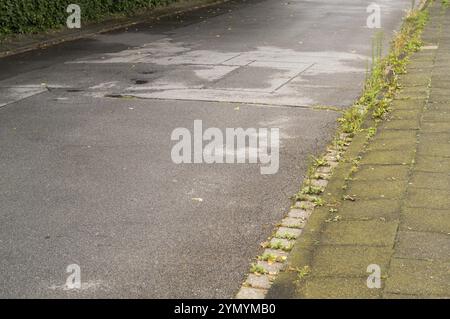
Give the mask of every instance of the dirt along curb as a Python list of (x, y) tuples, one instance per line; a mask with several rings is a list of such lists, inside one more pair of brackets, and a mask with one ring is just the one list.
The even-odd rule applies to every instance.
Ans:
[(158, 20), (162, 18), (184, 13), (203, 8), (210, 7), (224, 3), (230, 0), (178, 0), (166, 6), (161, 7), (149, 8), (142, 13), (127, 17), (112, 17), (103, 21), (87, 23), (79, 29), (73, 29), (63, 28), (35, 34), (21, 35), (13, 35), (4, 37), (0, 37), (0, 58), (27, 52), (32, 50), (41, 49), (61, 43), (91, 37), (98, 34), (126, 28), (142, 23), (146, 23)]
[(352, 108), (345, 112), (340, 130), (322, 158), (315, 159), (301, 190), (295, 197), (294, 203), (286, 218), (282, 221), (268, 241), (262, 244), (266, 250), (250, 268), (250, 273), (236, 296), (239, 299), (280, 298), (298, 298), (298, 283), (310, 275), (313, 254), (322, 237), (323, 228), (327, 224), (337, 222), (342, 218), (337, 212), (343, 200), (353, 200), (347, 191), (346, 185), (352, 174), (357, 168), (362, 155), (376, 132), (376, 127), (381, 123), (389, 109), (389, 105), (398, 89), (397, 74), (402, 69), (407, 57), (418, 48), (418, 39), (423, 27), (421, 18), (428, 2), (424, 1), (418, 10), (409, 13), (400, 32), (393, 41), (392, 53), (385, 59), (379, 58), (367, 83), (363, 96)]

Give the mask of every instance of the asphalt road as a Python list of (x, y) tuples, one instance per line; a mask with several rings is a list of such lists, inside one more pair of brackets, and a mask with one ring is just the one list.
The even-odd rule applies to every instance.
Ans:
[[(337, 112), (323, 107), (343, 108), (349, 106), (360, 93), (372, 47), (371, 37), (377, 31), (366, 28), (366, 8), (371, 1), (290, 0), (234, 1), (118, 31), (2, 59), (0, 65), (0, 297), (57, 297), (230, 298), (237, 292), (251, 261), (260, 251), (259, 244), (268, 237), (291, 203), (289, 198), (300, 186), (310, 157), (324, 150), (336, 127)], [(202, 119), (204, 128), (280, 128), (280, 166), (277, 175), (260, 175), (260, 164), (175, 164), (171, 159), (171, 133), (176, 127), (192, 130), (195, 119)], [(385, 43), (400, 25), (404, 10), (412, 4), (410, 0), (380, 0)], [(81, 289), (66, 290), (66, 266), (77, 263), (81, 270)]]

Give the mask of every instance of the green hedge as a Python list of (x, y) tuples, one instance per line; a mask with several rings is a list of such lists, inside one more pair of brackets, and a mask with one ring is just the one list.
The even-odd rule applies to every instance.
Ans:
[(88, 21), (94, 21), (106, 16), (113, 14), (122, 13), (128, 14), (140, 8), (146, 8), (169, 3), (172, 0), (0, 0), (0, 34), (23, 33), (27, 33), (45, 30), (65, 25), (66, 20), (69, 15), (66, 11), (67, 6), (72, 3), (80, 5), (81, 11), (82, 23)]

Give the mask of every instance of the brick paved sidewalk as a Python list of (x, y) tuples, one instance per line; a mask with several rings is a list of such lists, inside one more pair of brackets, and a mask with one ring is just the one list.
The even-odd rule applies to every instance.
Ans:
[[(421, 51), (413, 55), (406, 74), (400, 80), (402, 89), (394, 101), (389, 119), (378, 127), (377, 133), (363, 154), (358, 153), (366, 136), (356, 136), (347, 153), (346, 158), (362, 156), (358, 168), (351, 179), (346, 179), (350, 167), (346, 164), (339, 165), (326, 190), (328, 203), (332, 199), (339, 202), (338, 210), (330, 213), (329, 206), (316, 209), (291, 254), (290, 261), (291, 269), (304, 269), (303, 273), (293, 271), (280, 274), (268, 294), (267, 298), (373, 298), (450, 297), (450, 9), (443, 9), (439, 0), (430, 9), (430, 20), (422, 35), (425, 45)], [(368, 273), (366, 268), (371, 264), (379, 265), (381, 272), (381, 288), (367, 288)]]

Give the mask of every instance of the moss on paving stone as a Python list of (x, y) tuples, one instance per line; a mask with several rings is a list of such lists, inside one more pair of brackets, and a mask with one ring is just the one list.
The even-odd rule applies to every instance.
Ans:
[(446, 175), (440, 173), (422, 172), (415, 172), (412, 176), (410, 181), (414, 187), (421, 188), (430, 188), (442, 190), (446, 190), (450, 193), (450, 174)]
[(407, 181), (392, 181), (381, 180), (361, 181), (357, 180), (350, 182), (347, 188), (346, 193), (357, 200), (364, 199), (377, 199), (381, 198), (390, 199), (401, 199), (404, 195), (406, 188)]
[(409, 167), (405, 165), (363, 165), (358, 168), (358, 173), (354, 176), (353, 180), (357, 181), (362, 180), (369, 180), (367, 181), (376, 180), (407, 180), (408, 178)]
[(385, 292), (389, 293), (410, 294), (424, 296), (449, 296), (450, 288), (450, 270), (448, 262), (443, 262), (407, 259), (401, 259), (393, 258), (390, 265), (389, 276), (386, 282)]
[(450, 158), (443, 157), (437, 156), (417, 156), (415, 160), (415, 164), (413, 168), (414, 171), (433, 172), (448, 173), (450, 170)]
[(381, 294), (381, 289), (368, 289), (366, 283), (366, 277), (360, 278), (334, 278), (330, 277), (326, 278), (318, 277), (320, 278), (312, 278), (308, 280), (298, 289), (298, 293), (304, 298), (349, 298), (356, 299), (360, 298), (364, 299), (375, 298), (380, 298)]
[(438, 143), (434, 142), (436, 143), (420, 143), (418, 146), (417, 150), (417, 154), (420, 156), (435, 156), (450, 157), (450, 143)]
[(390, 151), (389, 150), (383, 151), (373, 151), (369, 152), (365, 155), (361, 161), (361, 165), (374, 165), (378, 164), (389, 165), (403, 165), (411, 163), (414, 157), (414, 150), (409, 149), (400, 150)]
[(422, 119), (423, 122), (450, 122), (450, 110), (446, 110), (441, 112), (436, 111), (430, 112), (424, 112)]
[(424, 122), (426, 123), (422, 123), (421, 130), (422, 132), (426, 133), (430, 133), (449, 132), (450, 130), (450, 122)]
[(348, 201), (344, 201), (340, 207), (337, 213), (341, 217), (343, 221), (348, 220), (367, 220), (371, 219), (398, 220), (400, 213), (400, 202), (396, 200), (377, 199), (375, 200), (366, 200)]
[(316, 277), (323, 276), (337, 276), (342, 277), (346, 276), (361, 277), (367, 276), (367, 266), (371, 264), (377, 264), (383, 269), (387, 269), (393, 251), (391, 248), (383, 247), (366, 247), (360, 246), (356, 247), (348, 246), (320, 246), (316, 251), (311, 265), (313, 270), (312, 275)]
[[(431, 73), (430, 75), (424, 74), (414, 74), (408, 73), (400, 76), (399, 79), (403, 86), (419, 86), (423, 87), (428, 85), (431, 77)], [(427, 58), (427, 60), (432, 60), (432, 58)]]
[(322, 244), (337, 245), (356, 245), (379, 246), (385, 246), (390, 247), (394, 244), (395, 236), (398, 225), (398, 221), (367, 220), (369, 221), (347, 221), (331, 222), (326, 225), (320, 241)]
[(424, 88), (410, 87), (405, 87), (407, 88), (403, 88), (396, 96), (396, 99), (401, 100), (401, 99), (414, 101), (412, 100), (419, 100), (426, 99), (428, 96), (428, 90)]
[(418, 120), (421, 115), (421, 114), (420, 110), (396, 110), (392, 112), (391, 112), (389, 116), (391, 119), (408, 120)]
[(385, 129), (404, 130), (418, 130), (419, 128), (419, 119), (401, 119), (403, 120), (397, 119), (394, 119), (387, 121), (380, 125), (380, 129)]
[(398, 258), (420, 259), (437, 260), (446, 261), (450, 262), (450, 235), (441, 233), (426, 232), (403, 230), (398, 232), (397, 244), (396, 244), (394, 256)]
[(450, 103), (441, 102), (438, 102), (434, 103), (429, 103), (426, 107), (426, 112), (435, 111), (445, 112), (446, 111), (450, 111)]
[(409, 139), (405, 138), (401, 139), (393, 139), (389, 140), (383, 139), (376, 139), (372, 142), (370, 144), (368, 148), (368, 150), (372, 150), (374, 151), (379, 150), (384, 151), (389, 150), (393, 150), (406, 149), (410, 150), (415, 148), (417, 141), (416, 142), (416, 137)]
[(394, 111), (397, 110), (417, 110), (421, 111), (424, 107), (426, 103), (426, 99), (424, 98), (420, 98), (422, 99), (396, 99), (392, 102), (391, 107)]
[(404, 207), (402, 210), (402, 223), (399, 228), (405, 230), (410, 230), (430, 232), (441, 232), (445, 234), (450, 234), (450, 208), (443, 210), (438, 210), (426, 208), (413, 208)]
[(413, 131), (409, 130), (378, 130), (376, 137), (376, 140), (402, 140), (415, 141), (416, 139), (417, 133)]
[[(450, 200), (449, 191), (443, 190), (437, 190), (411, 187), (408, 191), (406, 198), (405, 205), (408, 207), (419, 207), (435, 209), (448, 209), (450, 206)], [(432, 185), (429, 186), (432, 187)]]

